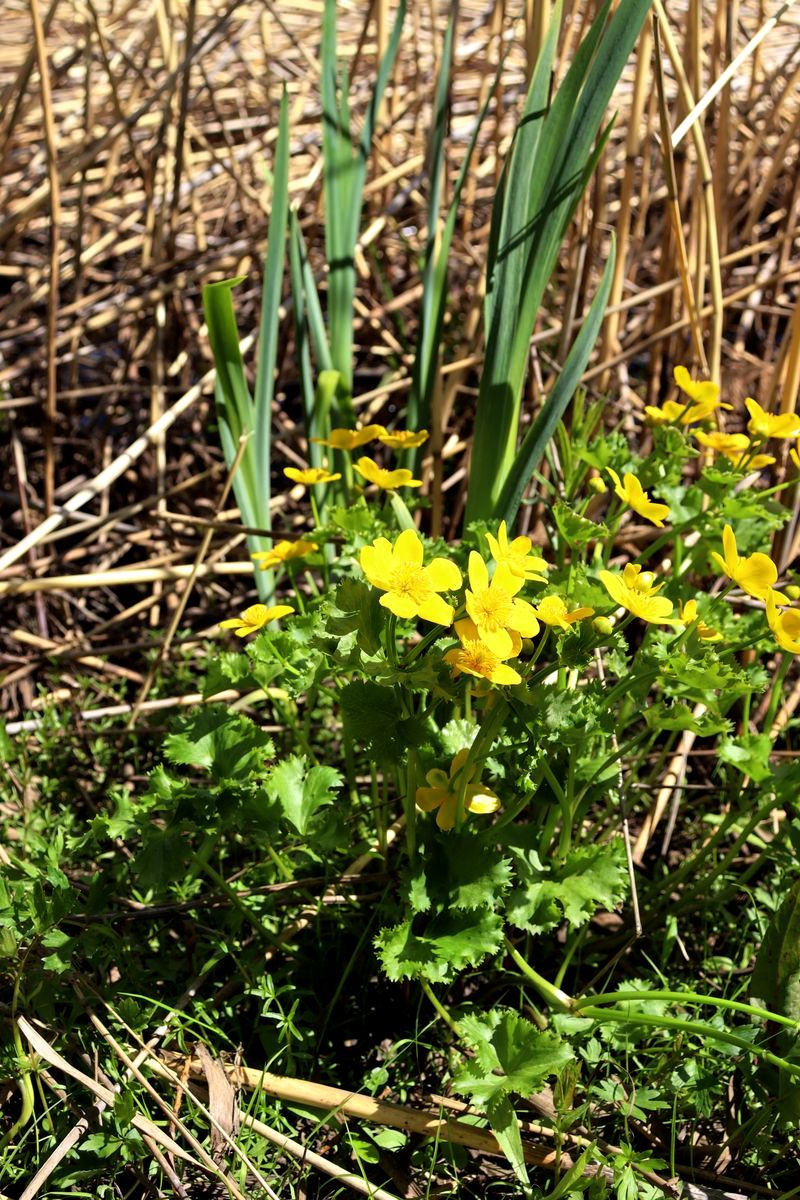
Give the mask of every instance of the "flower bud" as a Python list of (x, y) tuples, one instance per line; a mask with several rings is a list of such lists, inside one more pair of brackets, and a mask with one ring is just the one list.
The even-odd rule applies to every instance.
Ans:
[(641, 571), (637, 577), (635, 585), (637, 591), (646, 592), (654, 586), (656, 579), (655, 573), (651, 571)]
[(800, 599), (800, 588), (796, 585), (788, 585), (784, 590), (787, 596), (792, 600), (796, 600)]
[(597, 495), (601, 495), (607, 492), (607, 487), (601, 476), (593, 476), (588, 481), (588, 488)]
[(606, 616), (598, 616), (592, 622), (592, 627), (597, 634), (604, 637), (608, 637), (613, 633), (614, 625), (613, 618)]

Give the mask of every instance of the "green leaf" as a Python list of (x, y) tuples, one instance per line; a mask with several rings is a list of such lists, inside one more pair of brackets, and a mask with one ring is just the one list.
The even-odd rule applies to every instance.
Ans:
[[(509, 527), (513, 526), (524, 493), (544, 454), (546, 448), (576, 391), (586, 367), (603, 319), (613, 278), (616, 251), (613, 239), (611, 249), (600, 284), (579, 332), (568, 354), (555, 385), (529, 429), (505, 477), (493, 514), (496, 520), (506, 520)], [(599, 526), (595, 526), (595, 532), (591, 536), (602, 536)]]
[(254, 773), (263, 772), (265, 761), (274, 755), (274, 746), (272, 739), (244, 715), (232, 712), (223, 705), (210, 705), (180, 722), (180, 731), (166, 736), (164, 747), (166, 759), (174, 764), (199, 767), (207, 771), (217, 780), (243, 780)]
[(307, 832), (311, 819), (319, 808), (333, 803), (335, 797), (331, 790), (341, 787), (341, 776), (334, 768), (314, 765), (309, 770), (305, 756), (292, 756), (272, 769), (267, 784), (267, 791), (271, 799), (278, 802), (287, 820), (304, 836)]
[(370, 656), (376, 654), (380, 648), (385, 616), (385, 610), (380, 607), (378, 591), (359, 580), (347, 579), (338, 586), (335, 597), (335, 604), (328, 622), (328, 630), (338, 636), (355, 631), (359, 647)]
[(509, 895), (506, 908), (507, 919), (515, 926), (536, 934), (552, 929), (565, 920), (574, 928), (584, 925), (599, 909), (613, 910), (625, 895), (628, 882), (626, 861), (622, 839), (616, 838), (606, 845), (580, 847), (570, 852), (562, 864), (542, 864), (535, 850), (517, 857), (517, 884)]
[(385, 687), (373, 682), (353, 681), (343, 688), (340, 697), (345, 731), (354, 742), (362, 744), (366, 750), (379, 761), (400, 762), (409, 748), (418, 744), (425, 733), (418, 720), (404, 717), (398, 695), (394, 688)]
[(643, 713), (646, 724), (652, 729), (665, 730), (691, 731), (701, 736), (712, 736), (727, 731), (730, 727), (730, 722), (723, 718), (707, 713), (696, 716), (692, 708), (687, 705), (678, 702), (670, 704), (660, 702), (646, 708)]
[(772, 746), (772, 740), (768, 734), (746, 734), (739, 737), (721, 739), (718, 748), (719, 759), (733, 766), (743, 774), (748, 776), (756, 782), (760, 782), (770, 777), (772, 772), (769, 762)]
[(459, 833), (452, 831), (445, 836), (432, 834), (430, 840), (421, 849), (420, 859), (412, 880), (412, 902), (417, 911), (422, 911), (421, 897), (425, 899), (425, 909), (432, 903), (440, 910), (491, 910), (498, 906), (511, 881), (511, 861), (506, 858), (498, 858), (494, 849), (494, 841), (490, 833), (491, 845), (471, 831)]
[(498, 952), (503, 942), (502, 920), (494, 913), (461, 912), (440, 914), (424, 925), (424, 931), (414, 932), (410, 921), (382, 930), (375, 943), (384, 970), (389, 979), (394, 981), (409, 978), (424, 978), (433, 982), (448, 982), (465, 968), (478, 966), (486, 956)]
[(566, 544), (571, 547), (584, 547), (592, 541), (606, 537), (609, 531), (605, 524), (597, 523), (579, 514), (568, 503), (558, 500), (553, 508), (553, 516), (557, 527)]
[(800, 1022), (800, 879), (792, 887), (768, 925), (753, 970), (750, 986), (750, 995), (768, 1009)]
[(474, 1047), (475, 1057), (462, 1065), (453, 1078), (453, 1089), (469, 1097), (474, 1105), (486, 1112), (493, 1130), (520, 1180), (527, 1184), (527, 1173), (517, 1118), (509, 1098), (513, 1093), (525, 1097), (541, 1088), (548, 1078), (561, 1072), (574, 1056), (570, 1048), (556, 1033), (541, 1031), (520, 1015), (508, 1009), (495, 1009), (487, 1016), (468, 1015), (459, 1022), (463, 1036)]

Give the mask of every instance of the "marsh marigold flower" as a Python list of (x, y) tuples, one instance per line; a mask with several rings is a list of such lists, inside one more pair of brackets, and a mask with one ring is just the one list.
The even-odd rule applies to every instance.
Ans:
[(747, 397), (744, 402), (750, 416), (747, 428), (750, 433), (761, 438), (796, 438), (800, 432), (800, 417), (797, 413), (791, 412), (772, 414), (763, 409), (754, 399)]
[(477, 765), (463, 768), (470, 750), (464, 748), (453, 758), (448, 775), (442, 769), (433, 769), (427, 773), (426, 780), (429, 786), (418, 788), (416, 794), (416, 803), (426, 814), (437, 810), (436, 823), (443, 830), (450, 830), (454, 827), (458, 808), (458, 796), (464, 780), (458, 777), (464, 768), (468, 774), (465, 790), (465, 812), (480, 814), (490, 814), (500, 807), (500, 798), (490, 789), (474, 781)]
[(293, 613), (294, 609), (288, 605), (267, 606), (260, 604), (256, 604), (249, 607), (237, 618), (230, 618), (219, 623), (221, 628), (234, 630), (236, 636), (242, 638), (257, 631), (264, 626), (272, 621)]
[(731, 410), (732, 406), (720, 401), (720, 386), (712, 381), (693, 381), (686, 367), (679, 365), (674, 368), (673, 375), (676, 384), (692, 403), (669, 400), (660, 408), (646, 406), (645, 411), (648, 422), (654, 425), (662, 425), (677, 422), (684, 426), (706, 419), (715, 413), (718, 408)]
[(311, 441), (337, 450), (350, 451), (378, 438), (385, 430), (383, 426), (378, 424), (371, 424), (357, 429), (339, 428), (331, 430), (329, 438), (325, 439), (312, 437)]
[(279, 541), (269, 551), (260, 551), (252, 553), (251, 557), (256, 560), (261, 570), (266, 570), (297, 558), (303, 557), (319, 548), (316, 542), (299, 539), (293, 542), (286, 540)]
[(533, 637), (540, 630), (533, 607), (528, 602), (514, 598), (525, 582), (523, 578), (512, 574), (507, 565), (499, 564), (490, 582), (487, 567), (480, 554), (474, 551), (469, 556), (468, 571), (470, 587), (465, 594), (467, 613), (476, 626), (480, 640), (502, 660), (511, 656), (514, 643), (513, 635), (518, 634), (522, 637)]
[(463, 672), (499, 685), (509, 685), (521, 682), (521, 675), (504, 661), (505, 658), (515, 657), (521, 652), (522, 640), (518, 633), (511, 633), (511, 645), (507, 654), (500, 656), (482, 642), (475, 624), (469, 617), (455, 622), (455, 630), (461, 645), (446, 652), (443, 659), (451, 665), (454, 676)]
[(498, 566), (504, 566), (514, 576), (524, 580), (539, 582), (546, 582), (545, 577), (538, 572), (548, 570), (548, 565), (544, 559), (532, 554), (532, 542), (527, 536), (518, 536), (509, 542), (505, 520), (500, 523), (496, 538), (487, 532), (486, 537), (491, 553)]
[(330, 473), (327, 468), (312, 467), (303, 469), (289, 467), (284, 469), (284, 475), (294, 482), (306, 486), (326, 484), (341, 479), (341, 473)]
[(760, 470), (776, 461), (773, 456), (763, 454), (747, 455), (751, 442), (747, 435), (739, 433), (726, 433), (719, 431), (706, 432), (702, 431), (697, 431), (694, 436), (701, 445), (716, 452), (729, 460), (733, 466), (748, 470)]
[(378, 440), (383, 444), (394, 450), (405, 450), (419, 448), (430, 436), (426, 430), (415, 431), (405, 430), (388, 431), (384, 429), (378, 436)]
[(664, 527), (664, 518), (669, 517), (669, 506), (653, 501), (643, 488), (637, 477), (629, 473), (624, 474), (622, 482), (614, 469), (606, 468), (614, 483), (616, 495), (639, 515), (650, 521), (658, 527)]
[(368, 457), (362, 456), (355, 465), (355, 471), (370, 483), (387, 490), (394, 490), (401, 487), (422, 487), (422, 481), (414, 479), (411, 471), (405, 469), (387, 470), (382, 468)]
[(566, 632), (570, 631), (574, 623), (594, 615), (594, 609), (589, 607), (580, 607), (570, 611), (562, 598), (556, 595), (549, 595), (541, 599), (534, 610), (539, 621), (546, 625), (560, 628)]
[(423, 565), (424, 552), (421, 540), (414, 530), (403, 530), (393, 546), (385, 537), (378, 538), (372, 545), (363, 547), (360, 553), (360, 564), (369, 582), (385, 593), (380, 599), (380, 604), (398, 617), (406, 618), (418, 617), (447, 627), (452, 624), (455, 610), (439, 593), (458, 589), (462, 582), (461, 572), (452, 561), (440, 557), (434, 558), (427, 567)]
[(715, 551), (711, 555), (724, 573), (745, 592), (759, 600), (765, 600), (777, 581), (778, 575), (777, 567), (768, 555), (757, 552), (744, 558), (739, 556), (734, 533), (731, 527), (726, 524), (723, 531), (723, 544), (724, 558)]
[(615, 603), (646, 622), (656, 624), (675, 624), (672, 601), (658, 594), (663, 584), (654, 585), (653, 572), (642, 572), (639, 565), (628, 563), (620, 576), (605, 569), (599, 572), (599, 578)]
[(700, 639), (711, 641), (721, 640), (722, 635), (717, 631), (698, 618), (698, 607), (696, 599), (691, 599), (680, 605), (680, 620), (685, 627), (694, 626), (694, 631)]
[(800, 654), (800, 609), (789, 608), (784, 611), (780, 611), (777, 605), (777, 593), (770, 591), (766, 598), (766, 608), (768, 623), (779, 646), (788, 652), (794, 654)]

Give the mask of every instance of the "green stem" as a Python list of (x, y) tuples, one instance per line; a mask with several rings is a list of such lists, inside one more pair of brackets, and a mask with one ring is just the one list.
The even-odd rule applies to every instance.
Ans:
[(424, 979), (420, 979), (420, 984), (423, 992), (438, 1015), (459, 1039), (462, 1035), (461, 1030), (458, 1024), (448, 1011), (435, 995), (429, 983)]
[(581, 1011), (589, 1007), (598, 1007), (621, 1002), (636, 1002), (644, 1000), (664, 1000), (679, 1003), (706, 1005), (737, 1012), (763, 1020), (781, 1024), (796, 1031), (800, 1031), (800, 1022), (751, 1004), (687, 991), (676, 991), (665, 989), (654, 989), (645, 991), (621, 991), (594, 997), (578, 997), (573, 1004), (574, 1011)]
[(532, 968), (512, 944), (508, 937), (505, 937), (505, 944), (508, 952), (523, 974), (536, 989), (542, 997), (550, 1006), (558, 1011), (565, 1012), (571, 1011), (574, 1002), (570, 996), (552, 984)]
[(650, 1013), (608, 1012), (601, 1007), (591, 1007), (587, 1006), (581, 1009), (582, 1014), (592, 1018), (599, 1023), (641, 1024), (655, 1026), (664, 1029), (675, 1029), (687, 1033), (735, 1046), (767, 1061), (794, 1076), (800, 1076), (800, 1063), (793, 1063), (774, 1054), (760, 1045), (756, 1045), (747, 1039), (716, 1028), (703, 1022), (691, 1021)]

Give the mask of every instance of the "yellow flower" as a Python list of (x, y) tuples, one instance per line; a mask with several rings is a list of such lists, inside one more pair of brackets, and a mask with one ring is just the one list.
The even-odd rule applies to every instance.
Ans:
[(522, 587), (525, 581), (522, 577), (513, 575), (505, 563), (498, 566), (490, 582), (485, 562), (477, 552), (471, 551), (468, 567), (470, 589), (465, 592), (466, 609), (469, 616), (476, 625), (480, 640), (502, 660), (511, 656), (515, 633), (525, 637), (533, 637), (540, 630), (533, 607), (526, 601), (515, 599), (516, 594)]
[(498, 566), (504, 565), (512, 575), (524, 580), (546, 582), (545, 577), (537, 573), (549, 569), (545, 560), (535, 555), (531, 556), (532, 542), (528, 537), (518, 536), (509, 543), (506, 522), (502, 521), (498, 529), (497, 538), (487, 532), (486, 537), (493, 557)]
[(629, 473), (624, 474), (623, 482), (612, 468), (606, 468), (614, 483), (616, 495), (638, 514), (659, 527), (664, 527), (664, 518), (669, 516), (669, 509), (667, 505), (652, 501), (636, 477)]
[(654, 585), (652, 572), (642, 572), (639, 565), (630, 563), (625, 566), (622, 576), (603, 569), (599, 574), (600, 579), (615, 603), (646, 622), (656, 624), (675, 624), (672, 602), (657, 594), (664, 584)]
[(268, 607), (262, 604), (256, 604), (249, 607), (237, 618), (228, 619), (219, 623), (221, 628), (234, 630), (236, 635), (241, 638), (258, 630), (273, 620), (278, 619), (294, 612), (292, 606), (280, 605)]
[(377, 463), (363, 455), (355, 465), (355, 470), (368, 482), (387, 490), (392, 490), (402, 487), (418, 487), (422, 486), (422, 481), (414, 479), (411, 471), (404, 469), (388, 470), (380, 468)]
[(594, 609), (587, 607), (583, 607), (570, 611), (562, 598), (556, 595), (549, 595), (541, 599), (534, 610), (538, 619), (546, 625), (560, 628), (565, 631), (570, 632), (572, 625), (576, 622), (594, 615)]
[(453, 648), (445, 653), (444, 660), (452, 666), (454, 676), (463, 672), (499, 685), (509, 685), (521, 682), (521, 677), (518, 672), (503, 661), (504, 658), (516, 657), (520, 652), (523, 643), (518, 633), (512, 633), (510, 651), (501, 657), (480, 640), (477, 627), (471, 619), (467, 618), (456, 622), (455, 629), (461, 643), (461, 648)]
[(768, 623), (779, 646), (790, 653), (795, 654), (800, 654), (800, 609), (790, 608), (782, 612), (777, 609), (777, 593), (770, 591), (766, 598), (766, 608)]
[(693, 381), (685, 367), (676, 365), (673, 373), (676, 385), (694, 402), (689, 404), (671, 400), (666, 401), (661, 408), (646, 405), (645, 412), (649, 424), (662, 425), (678, 422), (682, 425), (687, 425), (709, 418), (719, 407), (730, 410), (732, 406), (719, 401), (720, 386), (712, 381)]
[(723, 531), (723, 545), (724, 557), (713, 551), (712, 556), (724, 573), (745, 592), (757, 599), (765, 600), (778, 579), (778, 569), (769, 556), (757, 552), (745, 558), (739, 557), (734, 533), (731, 527), (726, 524)]
[(694, 434), (698, 442), (705, 447), (713, 450), (729, 460), (734, 467), (739, 467), (746, 470), (760, 470), (776, 461), (773, 456), (762, 454), (748, 455), (747, 452), (751, 444), (750, 440), (745, 434), (716, 431), (710, 432), (698, 431)]
[(744, 402), (750, 416), (750, 420), (747, 427), (750, 433), (761, 438), (796, 438), (800, 433), (800, 415), (793, 412), (774, 414), (769, 413), (765, 410), (753, 399), (749, 397)]
[[(453, 759), (448, 774), (439, 768), (427, 772), (426, 779), (429, 786), (418, 788), (416, 794), (416, 802), (419, 808), (428, 813), (437, 810), (436, 822), (440, 829), (450, 830), (454, 827), (458, 806), (458, 795), (464, 781), (458, 777), (468, 757), (469, 749), (462, 749)], [(501, 799), (490, 789), (473, 780), (477, 767), (473, 765), (467, 769), (467, 781), (465, 791), (465, 811), (481, 814), (488, 814), (498, 810)]]
[(284, 469), (284, 475), (294, 482), (305, 486), (325, 484), (341, 479), (341, 473), (331, 473), (325, 468), (313, 467), (302, 470), (297, 468), (288, 467)]
[(378, 437), (379, 442), (395, 450), (405, 450), (419, 448), (430, 436), (426, 430), (417, 431), (405, 430), (388, 431), (384, 429)]
[(455, 563), (440, 557), (434, 558), (427, 567), (423, 566), (424, 551), (422, 542), (414, 530), (403, 530), (393, 546), (386, 538), (380, 537), (370, 546), (363, 547), (360, 554), (360, 564), (370, 583), (386, 594), (380, 598), (380, 604), (395, 615), (402, 618), (418, 617), (445, 626), (452, 625), (455, 609), (437, 593), (459, 589), (462, 582), (461, 573)]
[(698, 618), (697, 602), (694, 598), (680, 605), (680, 615), (681, 621), (686, 627), (693, 625), (699, 639), (711, 641), (721, 640), (722, 635), (717, 631)]
[(796, 448), (792, 447), (789, 451), (789, 455), (792, 461), (796, 467), (800, 470), (800, 455)]
[(261, 570), (266, 570), (296, 558), (302, 557), (309, 553), (318, 549), (318, 545), (314, 542), (300, 539), (293, 542), (282, 540), (278, 542), (269, 551), (252, 552), (251, 557), (257, 561)]
[(358, 429), (340, 428), (331, 430), (329, 439), (312, 438), (311, 441), (337, 450), (350, 451), (363, 445), (370, 441), (378, 439), (385, 431), (383, 426), (378, 424), (371, 424)]
[(706, 432), (701, 430), (694, 433), (696, 440), (705, 447), (727, 456), (738, 456), (747, 451), (751, 441), (745, 434), (737, 433), (726, 433), (719, 431)]

